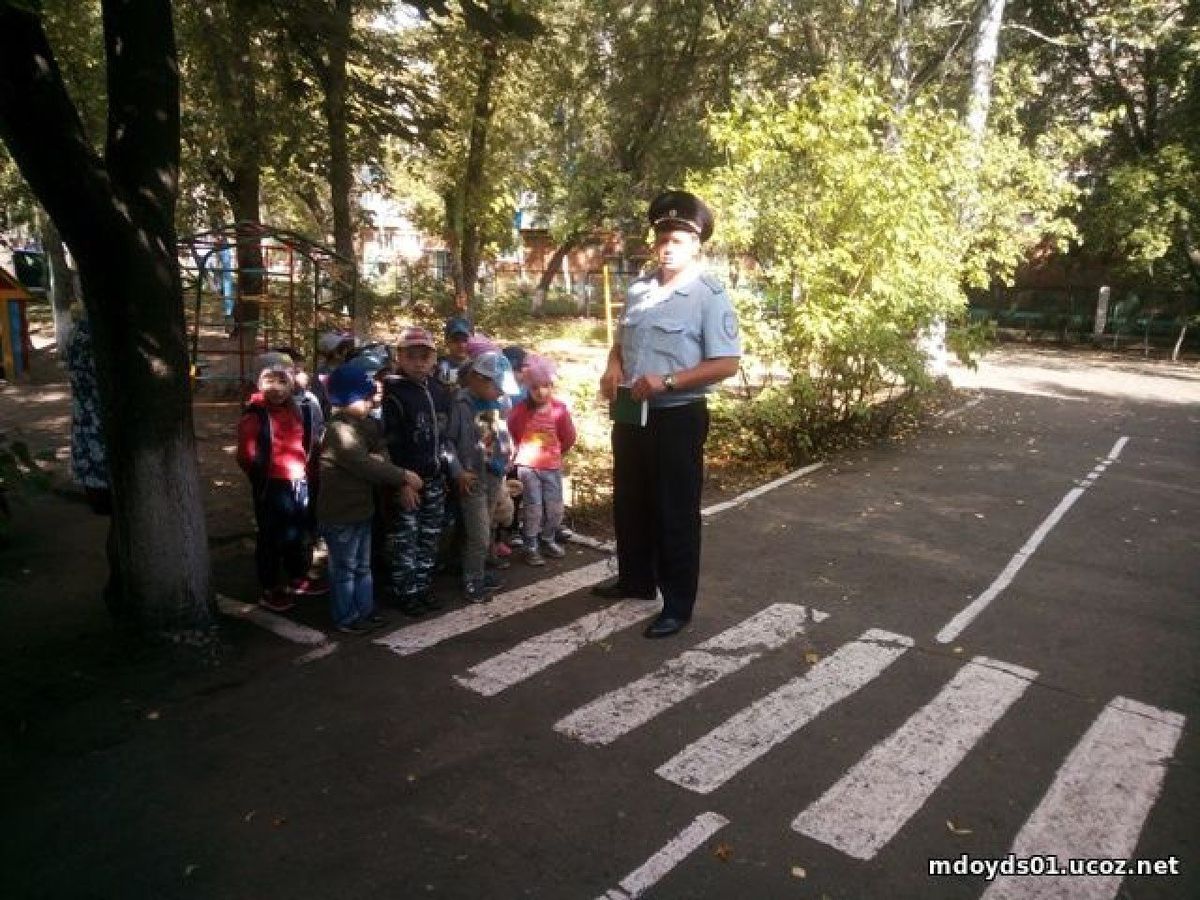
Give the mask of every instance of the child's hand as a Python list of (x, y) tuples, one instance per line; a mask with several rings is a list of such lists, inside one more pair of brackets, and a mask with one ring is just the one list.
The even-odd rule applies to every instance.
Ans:
[(472, 493), (478, 476), (473, 472), (465, 471), (456, 477), (456, 483), (460, 493), (464, 495)]
[(418, 490), (406, 484), (400, 488), (399, 495), (399, 501), (402, 508), (407, 511), (415, 510), (419, 504), (419, 497)]
[(405, 471), (405, 480), (404, 489), (410, 489), (413, 491), (419, 491), (425, 486), (423, 481), (414, 471)]

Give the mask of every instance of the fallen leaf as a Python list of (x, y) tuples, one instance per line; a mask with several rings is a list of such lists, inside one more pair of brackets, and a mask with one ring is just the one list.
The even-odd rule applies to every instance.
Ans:
[(963, 649), (961, 646), (957, 646), (953, 648), (953, 653), (957, 654), (961, 654), (963, 653)]
[(956, 826), (952, 820), (946, 820), (946, 826), (950, 832), (956, 835), (969, 835), (973, 834), (973, 830), (968, 828), (963, 828)]
[(731, 860), (733, 855), (733, 850), (732, 846), (726, 843), (720, 843), (714, 851), (714, 855), (722, 862), (727, 862)]
[(244, 815), (243, 820), (245, 823), (249, 823), (253, 820), (257, 813), (257, 810), (252, 810)]
[(811, 651), (805, 651), (804, 656), (805, 662), (810, 665), (814, 665), (820, 660), (820, 656), (818, 653)]
[(791, 875), (796, 878), (803, 879), (807, 877), (807, 872), (802, 866), (793, 866), (791, 870)]

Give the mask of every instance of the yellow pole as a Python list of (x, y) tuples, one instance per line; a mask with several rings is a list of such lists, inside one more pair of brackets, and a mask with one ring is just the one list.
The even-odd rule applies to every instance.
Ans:
[(603, 267), (603, 285), (605, 309), (607, 344), (610, 348), (613, 344), (613, 334), (612, 303), (609, 274), (609, 270), (606, 263)]

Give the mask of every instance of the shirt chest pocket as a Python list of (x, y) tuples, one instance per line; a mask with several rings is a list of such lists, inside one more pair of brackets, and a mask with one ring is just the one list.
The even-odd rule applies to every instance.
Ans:
[(647, 338), (647, 348), (654, 356), (671, 361), (678, 368), (687, 368), (695, 363), (689, 361), (694, 354), (692, 347), (693, 341), (685, 322), (673, 319), (664, 319), (650, 323), (646, 326)]

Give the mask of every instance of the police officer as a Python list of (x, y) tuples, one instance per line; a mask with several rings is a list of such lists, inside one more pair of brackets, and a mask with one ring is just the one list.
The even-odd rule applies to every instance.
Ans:
[(722, 284), (703, 270), (700, 246), (712, 235), (714, 216), (700, 199), (688, 192), (667, 191), (650, 203), (648, 218), (654, 231), (657, 268), (630, 284), (617, 340), (611, 350), (601, 384), (602, 395), (612, 400), (619, 386), (628, 386), (635, 400), (650, 402), (646, 425), (615, 422), (612, 429), (614, 460), (614, 518), (617, 537), (619, 572), (617, 581), (595, 587), (592, 592), (606, 598), (653, 598), (657, 587), (663, 598), (663, 611), (644, 631), (646, 638), (665, 638), (679, 631), (691, 619), (698, 583), (701, 535), (700, 505), (703, 474), (703, 449), (709, 423), (705, 394), (717, 383), (737, 373), (741, 351), (737, 319)]

